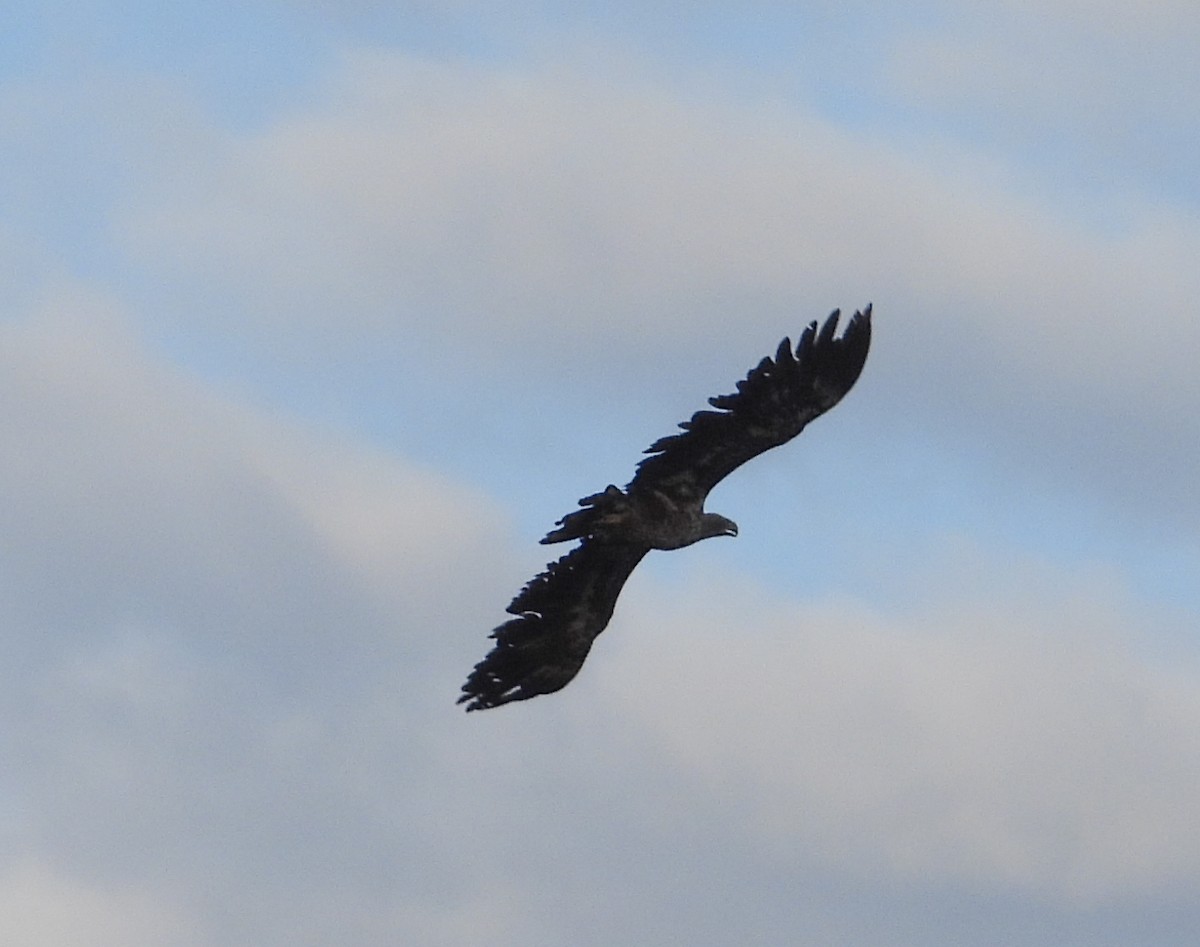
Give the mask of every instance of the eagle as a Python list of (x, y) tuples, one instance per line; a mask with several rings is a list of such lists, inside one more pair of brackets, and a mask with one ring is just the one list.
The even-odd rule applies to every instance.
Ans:
[(807, 424), (836, 405), (857, 381), (867, 358), (871, 333), (871, 305), (850, 318), (840, 337), (836, 334), (841, 311), (835, 310), (819, 328), (815, 320), (803, 331), (794, 349), (786, 336), (773, 357), (764, 357), (731, 394), (707, 399), (713, 410), (701, 410), (679, 425), (681, 432), (663, 437), (650, 446), (624, 490), (613, 485), (578, 501), (580, 508), (564, 516), (541, 543), (580, 540), (578, 545), (525, 585), (506, 610), (512, 617), (490, 633), (496, 645), (470, 674), (457, 701), (472, 712), (559, 691), (577, 675), (596, 637), (606, 628), (624, 583), (649, 550), (674, 550), (714, 536), (737, 536), (737, 524), (727, 517), (703, 510), (706, 497), (716, 484), (746, 461), (797, 436)]

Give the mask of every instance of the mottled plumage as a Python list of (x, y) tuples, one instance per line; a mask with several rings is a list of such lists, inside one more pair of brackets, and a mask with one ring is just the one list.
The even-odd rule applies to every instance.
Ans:
[(494, 630), (495, 648), (472, 670), (459, 699), (470, 712), (559, 690), (578, 673), (596, 636), (607, 626), (623, 584), (650, 549), (676, 549), (715, 535), (737, 535), (733, 521), (702, 509), (706, 496), (719, 481), (747, 460), (798, 435), (809, 422), (834, 406), (856, 382), (866, 360), (871, 337), (871, 306), (851, 317), (841, 337), (835, 337), (840, 313), (835, 310), (819, 330), (815, 321), (806, 328), (793, 351), (789, 338), (782, 339), (774, 358), (765, 357), (730, 394), (708, 399), (714, 410), (701, 410), (680, 425), (682, 431), (654, 442), (623, 492), (615, 486), (578, 501), (581, 508), (563, 517), (542, 543), (581, 539), (578, 546), (528, 583), (506, 609), (513, 617)]

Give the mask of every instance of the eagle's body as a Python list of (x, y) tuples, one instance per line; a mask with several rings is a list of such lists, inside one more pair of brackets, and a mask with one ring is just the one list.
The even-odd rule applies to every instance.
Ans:
[(735, 522), (703, 509), (705, 498), (716, 483), (747, 460), (798, 435), (809, 422), (834, 406), (856, 382), (869, 350), (871, 306), (853, 316), (840, 339), (834, 337), (840, 315), (836, 310), (818, 331), (815, 321), (804, 331), (793, 353), (789, 339), (782, 340), (774, 359), (764, 358), (737, 387), (737, 393), (708, 399), (716, 411), (702, 410), (680, 426), (683, 432), (662, 438), (650, 447), (624, 491), (613, 486), (579, 501), (581, 509), (566, 515), (542, 543), (581, 539), (581, 544), (528, 583), (506, 609), (514, 617), (494, 630), (495, 648), (471, 673), (458, 700), (474, 711), (559, 690), (577, 674), (596, 636), (607, 626), (623, 583), (650, 549), (674, 550), (712, 536), (738, 534)]

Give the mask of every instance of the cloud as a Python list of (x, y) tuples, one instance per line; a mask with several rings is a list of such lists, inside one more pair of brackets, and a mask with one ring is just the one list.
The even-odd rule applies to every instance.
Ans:
[[(195, 943), (317, 941), (316, 932), (369, 930), (376, 889), (408, 871), (397, 852), (413, 853), (422, 830), (391, 812), (406, 792), (391, 789), (429, 751), (412, 719), (432, 704), (452, 715), (454, 691), (509, 576), (497, 574), (504, 524), (484, 498), (427, 472), (235, 402), (158, 360), (129, 334), (122, 309), (83, 287), (47, 296), (41, 310), (3, 328), (2, 401), (16, 407), (1, 420), (0, 501), (4, 643), (5, 774), (0, 789), (9, 806), (13, 858), (29, 850), (54, 884), (82, 886), (79, 895), (98, 912), (123, 913), (122, 890), (146, 899), (150, 918), (196, 915)], [(285, 920), (299, 897), (312, 903), (295, 930)], [(245, 916), (221, 906), (246, 905)], [(115, 944), (120, 932), (96, 936)]]
[(1172, 194), (1194, 206), (1196, 196), (1185, 155), (1195, 149), (1196, 125), (1189, 105), (1200, 88), (1200, 73), (1191, 67), (1186, 52), (1200, 34), (1200, 19), (1189, 5), (1162, 2), (1135, 9), (1119, 4), (1050, 3), (1015, 2), (947, 7), (936, 16), (914, 21), (888, 40), (878, 81), (878, 94), (913, 117), (938, 115), (937, 124), (979, 141), (1013, 161), (1042, 166), (1059, 198), (1102, 220), (1127, 193), (1149, 195), (1153, 201)]
[[(22, 408), (3, 417), (3, 555), (4, 685), (3, 792), (12, 852), (0, 875), (30, 907), (10, 922), (67, 939), (73, 932), (36, 907), (57, 897), (134, 943), (166, 931), (183, 943), (457, 943), (484, 930), (499, 943), (610, 943), (627, 936), (723, 943), (722, 918), (747, 916), (747, 943), (776, 943), (780, 931), (811, 930), (900, 944), (888, 921), (906, 897), (970, 913), (960, 892), (1003, 892), (1017, 914), (1091, 911), (1099, 902), (1186, 907), (1200, 868), (1188, 819), (1200, 755), (1191, 727), (1200, 693), (1191, 664), (1165, 670), (1139, 653), (1141, 611), (1102, 575), (1067, 579), (1037, 562), (1021, 569), (956, 549), (912, 597), (925, 605), (889, 618), (852, 599), (799, 606), (744, 579), (642, 571), (579, 680), (560, 694), (488, 714), (463, 715), (451, 699), (515, 580), (504, 525), (484, 498), (423, 471), (253, 407), (174, 369), (130, 335), (122, 307), (79, 286), (4, 329), (3, 400)], [(799, 906), (785, 892), (825, 891)], [(697, 909), (697, 891), (719, 892)]]
[[(1040, 19), (1059, 28), (1073, 27), (1084, 37), (1098, 35), (1132, 44), (1139, 42), (1166, 42), (1183, 41), (1200, 30), (1200, 18), (1195, 7), (1184, 0), (1155, 0), (1140, 7), (1135, 11), (1120, 4), (1099, 4), (1078, 0), (1057, 0), (1051, 3), (1036, 3), (1029, 0), (1006, 0), (1000, 6), (1016, 18)], [(990, 4), (974, 4), (971, 13), (977, 13)]]
[[(12, 534), (77, 549), (68, 570), (80, 583), (124, 590), (163, 570), (195, 579), (187, 599), (204, 598), (204, 583), (233, 578), (243, 569), (269, 561), (309, 570), (341, 559), (363, 572), (363, 581), (377, 590), (385, 586), (375, 568), (406, 577), (409, 590), (420, 587), (420, 563), (445, 561), (447, 536), (471, 534), (488, 515), (480, 498), (442, 486), (437, 476), (329, 439), (328, 444), (239, 408), (141, 350), (115, 302), (72, 291), (50, 294), (32, 318), (6, 326), (5, 398), (23, 409), (3, 418), (5, 441), (20, 447), (6, 456), (4, 481)], [(20, 551), (31, 567), (41, 567), (50, 557), (27, 544)], [(244, 589), (246, 599), (260, 597), (261, 590)]]
[(1195, 532), (1190, 496), (1195, 447), (1179, 440), (1170, 419), (1200, 410), (1189, 353), (1200, 347), (1200, 325), (1187, 314), (1200, 289), (1192, 261), (1200, 250), (1200, 231), (1186, 214), (1125, 194), (1114, 222), (1098, 227), (1043, 199), (1038, 187), (967, 152), (886, 140), (869, 130), (851, 130), (798, 108), (689, 94), (684, 86), (593, 59), (591, 73), (559, 63), (505, 68), (430, 62), (398, 53), (349, 52), (319, 99), (254, 133), (232, 136), (121, 217), (119, 230), (132, 260), (176, 288), (173, 312), (200, 312), (209, 332), (217, 309), (220, 329), (278, 351), (331, 353), (385, 347), (425, 368), (490, 365), (493, 373), (519, 359), (547, 398), (564, 388), (610, 400), (614, 373), (632, 367), (652, 384), (662, 359), (713, 365), (714, 353), (743, 350), (752, 334), (771, 337), (837, 305), (877, 304), (878, 340), (867, 385), (894, 416), (877, 421), (955, 443), (954, 451), (1050, 484), (1079, 483)]
[(7, 943), (37, 945), (41, 947), (106, 947), (117, 943), (134, 947), (184, 947), (199, 943), (185, 933), (193, 922), (184, 912), (173, 913), (153, 897), (145, 897), (135, 890), (106, 890), (58, 874), (33, 862), (13, 866), (0, 874), (0, 934)]
[(505, 71), (424, 62), (400, 55), (359, 52), (331, 80), (324, 101), (249, 138), (234, 139), (124, 221), (130, 252), (187, 276), (236, 282), (241, 295), (296, 330), (309, 318), (346, 332), (480, 333), (492, 344), (551, 349), (593, 338), (602, 315), (611, 340), (665, 345), (682, 329), (728, 333), (728, 302), (744, 297), (760, 304), (759, 322), (776, 316), (783, 300), (889, 293), (916, 329), (943, 327), (950, 307), (969, 307), (971, 319), (947, 328), (979, 345), (1001, 343), (1017, 368), (1032, 358), (1027, 331), (1062, 346), (1084, 325), (1097, 325), (1088, 349), (1061, 369), (1109, 378), (1133, 333), (1123, 328), (1128, 304), (1161, 307), (1166, 325), (1188, 331), (1170, 312), (1196, 288), (1180, 261), (1194, 248), (1198, 236), (1186, 220), (1145, 207), (1116, 234), (1093, 233), (1023, 195), (993, 184), (964, 156), (914, 154), (799, 112), (726, 101), (695, 103), (663, 84), (597, 81), (565, 67)]
[(798, 605), (773, 600), (752, 582), (719, 578), (688, 584), (685, 596), (643, 587), (623, 603), (623, 623), (593, 652), (603, 700), (613, 708), (628, 739), (664, 769), (677, 765), (669, 789), (688, 793), (690, 819), (726, 819), (770, 851), (820, 857), (833, 872), (906, 879), (916, 884), (1014, 891), (1068, 905), (1094, 905), (1188, 890), (1200, 872), (1190, 801), (1200, 780), (1200, 744), (1190, 723), (1200, 709), (1200, 679), (1193, 661), (1175, 665), (1146, 660), (1147, 621), (1163, 621), (1121, 595), (1103, 575), (1048, 576), (1043, 563), (1015, 567), (961, 548), (930, 573), (924, 605), (905, 614), (882, 615), (845, 600)]
[[(1108, 490), (1097, 518), (1135, 521), (1165, 562), (1164, 524), (1193, 536), (1195, 446), (1179, 436), (1197, 401), (1193, 377), (1196, 222), (1131, 190), (1099, 214), (1083, 213), (1009, 158), (890, 135), (860, 115), (852, 122), (604, 50), (498, 66), (348, 48), (337, 69), (262, 122), (224, 128), (171, 85), (98, 82), (69, 100), (89, 121), (65, 122), (36, 88), (0, 104), (35, 133), (9, 183), (24, 216), (0, 237), (22, 270), (0, 278), (15, 300), (0, 335), (0, 625), (0, 758), (7, 857), (0, 857), (1, 932), (38, 942), (228, 944), (680, 943), (783, 942), (1185, 944), (1196, 928), (1197, 840), (1190, 821), (1200, 761), (1192, 726), (1200, 696), (1186, 609), (1170, 616), (1125, 587), (1141, 546), (1095, 553), (1069, 513), (1052, 546), (1109, 563), (1089, 570), (967, 543), (934, 556), (905, 529), (943, 532), (1004, 492), (1021, 543), (1039, 542), (1030, 523), (1094, 490)], [(632, 436), (631, 414), (717, 390), (795, 323), (872, 298), (879, 314), (872, 368), (830, 431), (850, 430), (846, 455), (802, 452), (803, 487), (781, 477), (769, 515), (788, 544), (761, 547), (753, 581), (694, 549), (646, 562), (580, 678), (562, 693), (488, 714), (463, 715), (452, 699), (509, 597), (547, 557), (517, 544), (492, 498), (445, 475), (452, 455), (475, 485), (512, 468), (518, 499), (558, 494), (542, 461)], [(251, 402), (247, 388), (286, 404), (298, 384), (327, 385), (349, 404), (378, 370), (391, 443), (442, 461), (437, 470)], [(786, 556), (797, 521), (836, 551), (813, 567), (844, 593), (799, 604), (815, 584)], [(733, 489), (763, 505), (750, 472)], [(101, 271), (107, 290), (66, 276)], [(214, 370), (185, 373), (163, 352)], [(283, 381), (256, 370), (289, 363)]]
[[(321, 101), (249, 138), (235, 138), (124, 221), (131, 251), (181, 271), (238, 280), (245, 295), (271, 300), (266, 312), (300, 313), (353, 330), (378, 330), (385, 300), (397, 328), (428, 332), (418, 315), (436, 314), (509, 345), (575, 339), (603, 312), (612, 328), (639, 339), (650, 311), (657, 334), (716, 320), (715, 308), (741, 292), (778, 307), (782, 295), (831, 297), (882, 287), (939, 307), (971, 300), (987, 324), (999, 324), (1002, 304), (1019, 325), (1073, 297), (1078, 307), (1133, 295), (1133, 279), (1159, 258), (1142, 252), (1161, 243), (1184, 251), (1197, 241), (1184, 223), (1145, 208), (1115, 235), (1091, 232), (1012, 190), (988, 182), (985, 165), (964, 156), (913, 153), (798, 111), (720, 99), (699, 104), (662, 81), (620, 73), (607, 83), (561, 65), (509, 71), (423, 61), (397, 54), (359, 52), (348, 56)], [(1151, 282), (1155, 295), (1193, 288), (1185, 273), (1164, 265)], [(1115, 323), (1112, 303), (1092, 306), (1104, 325)]]

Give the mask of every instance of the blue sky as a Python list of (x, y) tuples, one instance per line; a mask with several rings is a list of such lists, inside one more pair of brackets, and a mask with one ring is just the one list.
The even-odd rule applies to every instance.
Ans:
[[(394, 4), (275, 0), (234, 5), (16, 4), (0, 27), (0, 404), (0, 619), (3, 623), (0, 940), (33, 945), (606, 944), (1189, 944), (1199, 923), (1200, 533), (1197, 360), (1199, 15), (1193, 3), (939, 3), (689, 4)], [(511, 597), (552, 553), (536, 540), (586, 492), (628, 480), (640, 452), (812, 319), (875, 304), (875, 345), (860, 384), (832, 414), (720, 485), (709, 505), (739, 522), (740, 536), (646, 559), (578, 679), (562, 693), (468, 718), (452, 701)]]

